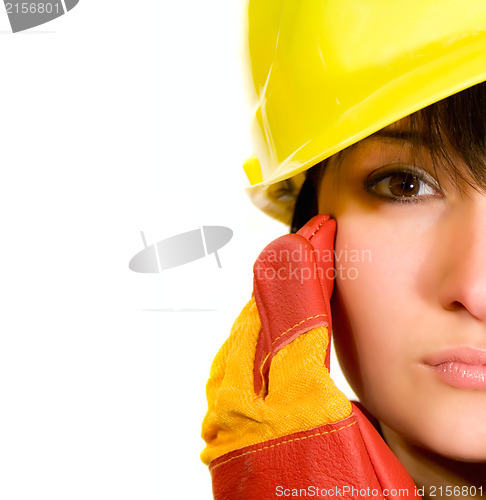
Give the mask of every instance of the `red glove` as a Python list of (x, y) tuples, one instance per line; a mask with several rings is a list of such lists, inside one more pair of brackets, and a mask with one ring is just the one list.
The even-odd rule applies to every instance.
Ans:
[(207, 388), (209, 411), (203, 423), (203, 437), (208, 444), (201, 457), (210, 466), (213, 482), (213, 492), (215, 500), (263, 500), (289, 496), (333, 496), (343, 498), (420, 498), (410, 477), (369, 421), (334, 385), (329, 375), (329, 334), (331, 323), (329, 299), (332, 293), (335, 221), (326, 216), (316, 216), (296, 234), (282, 236), (266, 247), (254, 265), (254, 295), (233, 326), (232, 333), (214, 360)]

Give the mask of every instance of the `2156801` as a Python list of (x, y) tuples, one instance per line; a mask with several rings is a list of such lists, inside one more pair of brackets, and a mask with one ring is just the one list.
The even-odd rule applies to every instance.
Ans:
[(473, 497), (478, 495), (483, 497), (483, 487), (481, 486), (477, 487), (473, 485), (471, 486), (439, 486), (428, 486), (428, 497), (445, 497), (443, 496), (451, 497)]
[(49, 14), (54, 13), (58, 14), (63, 12), (62, 7), (58, 2), (54, 3), (40, 3), (19, 2), (15, 3), (6, 3), (6, 13), (9, 14)]

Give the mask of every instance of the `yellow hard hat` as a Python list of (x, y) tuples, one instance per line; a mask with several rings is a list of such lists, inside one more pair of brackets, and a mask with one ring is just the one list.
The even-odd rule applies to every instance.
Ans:
[(290, 221), (296, 196), (302, 184), (305, 170), (356, 142), (405, 116), (486, 79), (486, 0), (248, 0), (248, 44), (252, 83), (251, 96), (255, 110), (252, 125), (254, 156), (245, 163), (245, 170), (252, 186), (249, 190), (253, 201), (266, 212), (285, 222)]

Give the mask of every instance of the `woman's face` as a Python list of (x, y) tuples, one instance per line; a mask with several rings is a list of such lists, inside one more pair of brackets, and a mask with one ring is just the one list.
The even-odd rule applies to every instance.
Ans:
[[(409, 443), (450, 458), (468, 461), (486, 460), (486, 315), (486, 196), (470, 188), (462, 191), (443, 174), (436, 179), (428, 149), (420, 145), (420, 134), (407, 134), (407, 121), (402, 120), (331, 159), (323, 178), (319, 194), (319, 213), (330, 213), (337, 221), (336, 255), (343, 269), (357, 268), (351, 272), (338, 272), (332, 306), (336, 348), (344, 372), (361, 401), (391, 434), (399, 435)], [(462, 169), (461, 160), (457, 159), (457, 167)]]

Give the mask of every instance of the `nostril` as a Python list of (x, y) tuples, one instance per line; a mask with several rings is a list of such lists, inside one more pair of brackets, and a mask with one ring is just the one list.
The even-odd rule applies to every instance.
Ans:
[(454, 301), (445, 309), (452, 311), (457, 311), (463, 309), (465, 309), (464, 305), (459, 301)]

